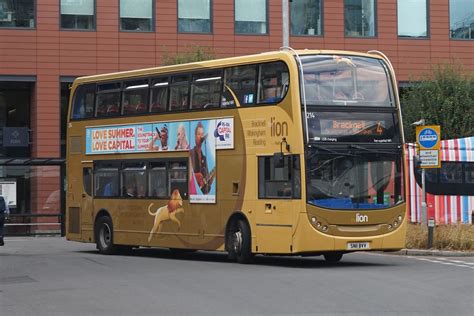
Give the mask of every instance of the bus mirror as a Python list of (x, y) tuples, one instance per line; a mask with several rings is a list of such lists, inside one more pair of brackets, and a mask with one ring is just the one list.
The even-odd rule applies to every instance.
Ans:
[(283, 168), (284, 166), (284, 154), (281, 152), (277, 152), (273, 154), (273, 162), (274, 168)]

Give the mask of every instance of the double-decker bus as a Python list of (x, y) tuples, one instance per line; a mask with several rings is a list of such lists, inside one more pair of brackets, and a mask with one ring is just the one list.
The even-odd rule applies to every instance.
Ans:
[(403, 179), (403, 134), (395, 75), (388, 59), (380, 52), (359, 53), (344, 51), (295, 50), (284, 47), (279, 51), (247, 56), (77, 78), (72, 85), (67, 138), (67, 240), (96, 243), (99, 252), (106, 254), (133, 247), (162, 247), (172, 249), (226, 251), (230, 259), (243, 263), (251, 261), (254, 254), (307, 255), (323, 255), (327, 261), (338, 262), (345, 253), (357, 251), (391, 251), (404, 247), (406, 227), (406, 208)]

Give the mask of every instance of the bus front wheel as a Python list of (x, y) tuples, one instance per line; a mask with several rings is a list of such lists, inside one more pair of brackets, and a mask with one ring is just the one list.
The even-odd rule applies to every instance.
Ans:
[(334, 263), (338, 262), (342, 259), (343, 255), (343, 253), (339, 252), (332, 252), (330, 253), (326, 253), (325, 252), (324, 257), (326, 261), (326, 262), (330, 263)]
[(251, 240), (250, 229), (247, 223), (242, 220), (238, 220), (231, 230), (229, 232), (229, 240), (228, 253), (229, 259), (234, 260), (238, 262), (243, 264), (251, 262), (252, 258), (251, 247)]
[(103, 216), (98, 219), (96, 226), (96, 242), (97, 248), (101, 254), (112, 254), (115, 252), (116, 248), (113, 242), (113, 226), (111, 218), (107, 216)]

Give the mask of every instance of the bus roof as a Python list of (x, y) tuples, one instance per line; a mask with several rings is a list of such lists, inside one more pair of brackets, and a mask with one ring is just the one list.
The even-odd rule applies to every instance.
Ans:
[[(223, 58), (190, 63), (156, 67), (125, 71), (80, 77), (75, 80), (76, 84), (91, 82), (104, 81), (114, 79), (121, 79), (135, 77), (140, 77), (150, 75), (155, 75), (158, 71), (160, 74), (173, 73), (194, 70), (202, 70), (208, 68), (214, 68), (225, 65), (225, 66), (244, 64), (259, 61), (268, 61), (287, 58), (294, 55), (294, 52), (290, 50), (279, 50), (250, 55)], [(333, 50), (311, 50), (306, 49), (302, 50), (295, 50), (300, 55), (315, 55), (319, 54), (328, 55), (349, 55), (374, 58), (383, 59), (380, 55), (365, 53), (351, 51)]]

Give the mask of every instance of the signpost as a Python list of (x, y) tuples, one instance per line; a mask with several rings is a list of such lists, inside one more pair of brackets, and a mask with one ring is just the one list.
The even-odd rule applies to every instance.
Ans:
[(418, 156), (420, 161), (420, 166), (422, 170), (422, 223), (428, 224), (428, 248), (432, 248), (434, 224), (434, 219), (427, 220), (427, 210), (425, 186), (425, 169), (430, 168), (441, 168), (440, 153), (440, 126), (438, 125), (424, 126), (424, 120), (421, 119), (422, 125), (416, 125), (416, 141), (419, 152)]

